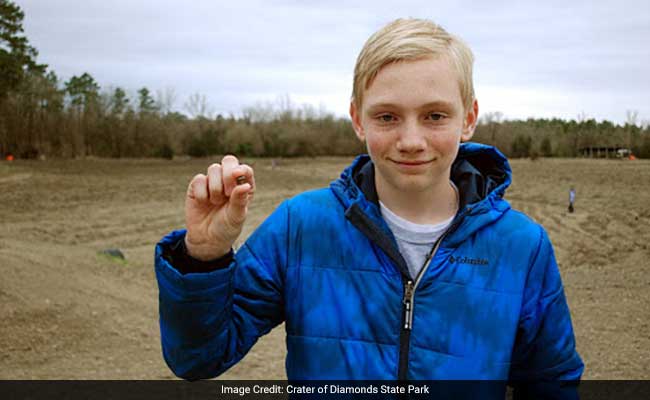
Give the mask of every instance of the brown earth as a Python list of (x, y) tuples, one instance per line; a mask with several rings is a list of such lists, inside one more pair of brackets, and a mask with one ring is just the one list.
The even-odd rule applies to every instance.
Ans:
[[(0, 379), (165, 379), (173, 377), (161, 358), (157, 311), (157, 288), (152, 266), (154, 245), (162, 235), (183, 225), (183, 194), (192, 175), (204, 171), (211, 160), (86, 160), (0, 162)], [(585, 379), (650, 379), (650, 212), (650, 161), (540, 159), (513, 161), (514, 182), (506, 197), (514, 207), (523, 210), (546, 227), (555, 246), (573, 318), (579, 350), (586, 364)], [(327, 185), (350, 162), (350, 158), (285, 159), (273, 170), (269, 159), (244, 160), (254, 164), (258, 189), (244, 233), (245, 238), (282, 200), (304, 190)], [(235, 379), (284, 379), (284, 330), (282, 326), (262, 338), (242, 362), (221, 377)], [(99, 250), (118, 247), (126, 254), (126, 263), (97, 254)], [(566, 213), (568, 187), (573, 185), (577, 191), (576, 213)]]

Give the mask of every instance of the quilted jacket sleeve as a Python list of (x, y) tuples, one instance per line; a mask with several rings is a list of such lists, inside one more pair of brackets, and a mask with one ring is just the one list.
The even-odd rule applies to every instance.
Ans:
[(284, 321), (284, 274), (287, 258), (288, 207), (283, 203), (249, 238), (237, 252), (232, 263), (227, 267), (209, 272), (181, 274), (177, 266), (171, 265), (166, 253), (179, 240), (184, 240), (185, 230), (174, 231), (162, 239), (155, 248), (155, 267), (159, 290), (159, 318), (163, 356), (171, 370), (179, 377), (190, 380), (211, 378), (217, 376), (242, 359), (259, 337), (267, 333), (274, 327)]
[(575, 348), (575, 339), (569, 310), (565, 296), (561, 279), (551, 243), (544, 229), (540, 227), (540, 238), (531, 268), (528, 273), (517, 336), (513, 352), (510, 379), (515, 389), (514, 399), (578, 399), (577, 386), (583, 371), (584, 366)]

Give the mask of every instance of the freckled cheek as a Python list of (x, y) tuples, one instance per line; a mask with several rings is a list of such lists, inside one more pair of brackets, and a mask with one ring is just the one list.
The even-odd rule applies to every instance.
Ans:
[(460, 140), (460, 136), (454, 132), (446, 130), (447, 131), (442, 131), (436, 132), (429, 137), (430, 143), (436, 147), (445, 148), (453, 148), (457, 146)]
[(373, 135), (366, 138), (366, 142), (369, 153), (373, 155), (380, 155), (385, 153), (390, 150), (390, 141), (383, 138), (377, 137)]
[(446, 139), (438, 144), (438, 148), (440, 153), (452, 159), (456, 157), (458, 150), (459, 146), (459, 142), (455, 138), (451, 139)]

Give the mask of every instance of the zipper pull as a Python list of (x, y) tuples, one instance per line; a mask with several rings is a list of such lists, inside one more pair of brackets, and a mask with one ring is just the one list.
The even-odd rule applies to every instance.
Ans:
[(414, 288), (413, 281), (409, 280), (406, 285), (405, 288), (403, 303), (405, 307), (405, 312), (404, 329), (409, 330), (411, 329), (412, 307), (412, 299)]
[(411, 299), (412, 295), (413, 295), (414, 283), (412, 280), (408, 280), (405, 287), (404, 300), (404, 302)]

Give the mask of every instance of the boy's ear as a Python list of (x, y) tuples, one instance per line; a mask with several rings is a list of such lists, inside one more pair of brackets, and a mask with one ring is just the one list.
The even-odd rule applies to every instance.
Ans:
[(478, 119), (478, 103), (476, 99), (474, 99), (471, 108), (468, 110), (463, 123), (463, 127), (461, 135), (461, 142), (465, 142), (470, 140), (473, 136), (476, 126)]
[(361, 122), (360, 110), (358, 110), (355, 104), (354, 100), (350, 102), (350, 107), (349, 111), (352, 122), (352, 125), (356, 135), (361, 142), (365, 142), (365, 134)]

